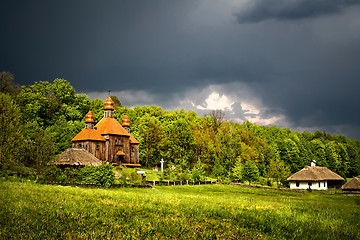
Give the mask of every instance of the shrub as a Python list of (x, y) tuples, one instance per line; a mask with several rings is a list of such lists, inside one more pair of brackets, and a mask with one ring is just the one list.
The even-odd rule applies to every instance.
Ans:
[(194, 167), (191, 172), (192, 178), (193, 181), (197, 182), (201, 180), (201, 178), (202, 180), (205, 174), (205, 171), (203, 165), (200, 160), (199, 160)]
[(135, 171), (131, 173), (130, 173), (129, 177), (130, 181), (130, 183), (137, 185), (140, 185), (142, 182), (141, 176), (139, 176)]
[(113, 165), (103, 164), (101, 165), (96, 167), (92, 166), (86, 166), (81, 170), (82, 178), (83, 182), (88, 183), (99, 184), (106, 187), (109, 187), (114, 183), (115, 179), (115, 174), (113, 171)]

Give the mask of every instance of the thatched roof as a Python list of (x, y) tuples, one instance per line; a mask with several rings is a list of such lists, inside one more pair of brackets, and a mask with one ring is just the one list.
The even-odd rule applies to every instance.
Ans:
[(69, 148), (59, 155), (51, 164), (58, 165), (63, 165), (82, 166), (87, 165), (98, 166), (102, 164), (102, 161), (95, 157), (94, 155), (87, 151), (83, 149), (73, 148)]
[(305, 168), (290, 176), (287, 180), (290, 181), (317, 181), (336, 180), (343, 180), (345, 179), (325, 167), (315, 166), (306, 166)]
[(346, 190), (360, 190), (360, 179), (356, 177), (353, 178), (342, 186), (341, 189)]

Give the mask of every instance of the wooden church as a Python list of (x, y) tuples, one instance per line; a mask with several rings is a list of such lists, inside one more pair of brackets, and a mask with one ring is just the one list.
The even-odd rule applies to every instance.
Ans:
[(72, 140), (72, 148), (81, 148), (86, 150), (91, 153), (97, 158), (104, 162), (111, 163), (114, 165), (135, 166), (140, 166), (139, 161), (139, 143), (136, 139), (130, 132), (130, 119), (126, 114), (122, 119), (122, 125), (113, 117), (114, 107), (114, 102), (110, 97), (105, 100), (104, 116), (95, 126), (94, 115), (89, 111), (85, 117), (85, 128), (76, 135)]

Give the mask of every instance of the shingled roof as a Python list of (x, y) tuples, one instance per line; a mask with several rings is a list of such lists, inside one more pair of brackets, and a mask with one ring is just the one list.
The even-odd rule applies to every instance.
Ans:
[(341, 189), (346, 190), (360, 190), (360, 179), (356, 177), (354, 177), (342, 186)]
[(87, 165), (98, 166), (102, 164), (102, 161), (95, 157), (94, 155), (87, 151), (83, 149), (71, 148), (69, 148), (62, 153), (52, 162), (49, 164), (60, 165), (81, 166)]
[(71, 141), (82, 141), (86, 140), (99, 141), (106, 141), (102, 135), (97, 131), (94, 129), (89, 129), (85, 128), (76, 135)]
[(314, 181), (339, 180), (343, 180), (345, 179), (325, 167), (315, 166), (308, 166), (303, 169), (292, 175), (286, 180), (291, 181)]
[(100, 122), (95, 125), (95, 129), (101, 134), (103, 135), (107, 134), (118, 135), (126, 136), (130, 136), (130, 135), (120, 124), (116, 119), (110, 117), (106, 117), (101, 119)]

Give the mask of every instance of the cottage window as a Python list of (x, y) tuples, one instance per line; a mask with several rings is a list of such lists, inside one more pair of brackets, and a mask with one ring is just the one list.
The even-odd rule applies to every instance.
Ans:
[(326, 183), (325, 182), (324, 183), (323, 182), (324, 188)]
[(82, 148), (82, 144), (78, 144), (78, 148)]
[(318, 183), (319, 189), (321, 187), (320, 182)]
[(133, 148), (132, 146), (132, 152), (136, 151), (135, 150), (134, 146)]
[(99, 150), (100, 146), (98, 143), (96, 146), (96, 150)]
[(300, 185), (300, 183), (298, 182), (296, 182), (296, 187), (299, 187)]
[(308, 182), (308, 186), (312, 186), (312, 182)]

